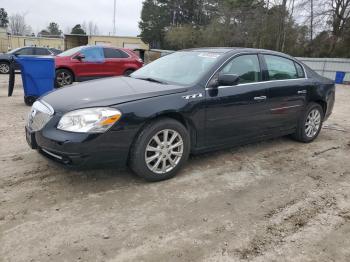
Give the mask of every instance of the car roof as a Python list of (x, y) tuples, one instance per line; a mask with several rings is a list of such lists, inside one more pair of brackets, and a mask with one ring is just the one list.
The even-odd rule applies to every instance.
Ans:
[(194, 48), (182, 50), (180, 51), (185, 51), (204, 52), (208, 52), (219, 53), (223, 54), (230, 53), (232, 54), (244, 52), (247, 53), (262, 53), (273, 54), (290, 58), (293, 58), (287, 54), (276, 51), (264, 49), (249, 48), (241, 47), (205, 47), (203, 48)]

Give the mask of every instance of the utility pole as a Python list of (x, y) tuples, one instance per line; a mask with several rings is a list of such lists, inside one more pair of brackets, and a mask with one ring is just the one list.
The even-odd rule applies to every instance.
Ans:
[(116, 33), (116, 0), (114, 0), (114, 7), (113, 11), (114, 9), (113, 16), (113, 34), (115, 37)]

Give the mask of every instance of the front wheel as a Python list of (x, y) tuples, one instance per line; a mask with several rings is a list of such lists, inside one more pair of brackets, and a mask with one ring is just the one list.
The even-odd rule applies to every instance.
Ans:
[(8, 74), (10, 71), (10, 67), (9, 63), (5, 62), (0, 62), (0, 74)]
[(132, 170), (139, 176), (144, 178), (149, 181), (159, 181), (171, 178), (176, 175), (176, 174), (187, 160), (190, 152), (190, 138), (187, 129), (179, 122), (172, 119), (164, 118), (154, 122), (150, 123), (142, 130), (133, 146), (131, 150), (130, 159), (129, 163)]
[(59, 88), (64, 86), (69, 85), (73, 83), (74, 78), (73, 74), (69, 70), (63, 69), (59, 69), (57, 70), (56, 71), (56, 77), (55, 82), (56, 88)]
[(124, 76), (128, 76), (134, 72), (134, 70), (130, 69), (128, 71), (127, 69), (124, 73)]
[(298, 141), (307, 143), (311, 142), (315, 139), (316, 139), (319, 134), (321, 130), (324, 116), (324, 113), (322, 108), (319, 104), (315, 103), (310, 103), (307, 107), (304, 114), (301, 117), (298, 122), (297, 131), (293, 134), (293, 138)]

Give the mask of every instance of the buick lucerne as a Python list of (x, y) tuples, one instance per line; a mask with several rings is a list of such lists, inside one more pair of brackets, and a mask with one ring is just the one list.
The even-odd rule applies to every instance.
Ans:
[(334, 82), (319, 75), (293, 57), (282, 53), (266, 50), (239, 48), (200, 48), (180, 51), (163, 57), (145, 66), (128, 76), (115, 77), (87, 82), (57, 90), (47, 94), (34, 103), (26, 126), (26, 137), (31, 148), (36, 149), (45, 156), (69, 166), (100, 165), (127, 165), (138, 175), (150, 181), (158, 181), (173, 177), (186, 162), (190, 154), (230, 147), (286, 135), (291, 135), (295, 140), (306, 143), (313, 141), (318, 135), (324, 122), (330, 115), (334, 106), (335, 90)]

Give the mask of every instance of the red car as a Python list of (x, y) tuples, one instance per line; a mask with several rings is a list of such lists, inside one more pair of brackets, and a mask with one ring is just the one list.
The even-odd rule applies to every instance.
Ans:
[(66, 51), (55, 57), (56, 73), (56, 86), (60, 87), (71, 84), (75, 81), (77, 82), (99, 78), (113, 76), (128, 75), (143, 66), (143, 61), (135, 53), (128, 49), (96, 46), (80, 46)]

